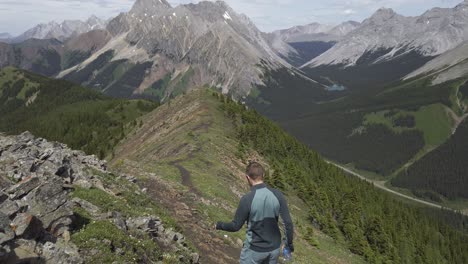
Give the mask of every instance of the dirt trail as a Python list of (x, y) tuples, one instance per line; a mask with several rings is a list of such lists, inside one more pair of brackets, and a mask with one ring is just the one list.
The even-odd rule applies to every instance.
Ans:
[(185, 186), (189, 188), (190, 192), (195, 193), (193, 194), (201, 195), (200, 193), (194, 186), (191, 179), (191, 175), (189, 171), (184, 167), (181, 165), (179, 164), (185, 160), (180, 160), (169, 163), (169, 164), (176, 167), (179, 171), (181, 175), (181, 183)]
[(399, 192), (392, 190), (385, 186), (386, 181), (377, 181), (371, 180), (349, 169), (335, 163), (328, 161), (327, 162), (327, 163), (331, 164), (354, 176), (373, 184), (376, 187), (383, 190), (393, 194), (404, 198), (424, 205), (436, 208), (450, 210), (454, 212), (459, 212), (463, 214), (468, 216), (468, 212), (467, 210), (461, 211), (454, 210), (450, 208), (444, 207), (440, 205), (423, 200), (403, 194)]

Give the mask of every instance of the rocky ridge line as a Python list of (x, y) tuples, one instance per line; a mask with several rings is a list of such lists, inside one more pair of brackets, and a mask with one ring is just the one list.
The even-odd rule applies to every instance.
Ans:
[[(73, 226), (77, 220), (74, 214), (74, 209), (78, 207), (86, 211), (95, 220), (107, 220), (115, 224), (117, 228), (125, 232), (139, 232), (161, 245), (172, 252), (180, 252), (180, 261), (191, 263), (198, 263), (200, 258), (198, 254), (189, 249), (183, 235), (174, 231), (170, 228), (165, 228), (160, 218), (156, 216), (146, 216), (124, 219), (119, 212), (108, 212), (89, 202), (70, 195), (75, 188), (98, 188), (110, 193), (103, 184), (90, 170), (107, 173), (107, 163), (98, 159), (94, 156), (89, 156), (82, 152), (69, 149), (66, 145), (54, 142), (49, 142), (41, 138), (35, 138), (29, 131), (17, 136), (0, 136), (0, 263), (15, 263), (19, 261), (27, 261), (38, 260), (48, 263), (84, 263), (83, 252), (70, 241)], [(118, 176), (123, 177), (136, 186), (136, 178), (129, 176)], [(112, 247), (112, 241), (100, 241), (108, 244)], [(116, 253), (125, 249), (116, 248)]]

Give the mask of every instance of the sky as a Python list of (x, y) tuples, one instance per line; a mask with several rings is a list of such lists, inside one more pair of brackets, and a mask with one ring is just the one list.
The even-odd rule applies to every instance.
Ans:
[[(261, 30), (268, 32), (278, 29), (288, 28), (292, 26), (317, 22), (327, 24), (338, 24), (343, 21), (354, 20), (359, 22), (368, 17), (381, 7), (393, 8), (398, 13), (409, 16), (420, 15), (425, 11), (434, 7), (453, 7), (464, 0), (224, 0), (237, 12), (247, 14)], [(135, 0), (0, 0), (0, 33), (7, 32), (15, 36), (40, 23), (46, 23), (53, 20), (60, 22), (66, 19), (79, 19), (84, 20), (93, 14), (103, 18), (111, 18), (122, 12), (128, 11)], [(174, 5), (199, 2), (194, 0), (167, 0), (172, 5)]]

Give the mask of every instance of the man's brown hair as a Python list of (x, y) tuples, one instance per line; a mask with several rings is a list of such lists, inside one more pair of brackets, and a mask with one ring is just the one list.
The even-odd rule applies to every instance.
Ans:
[(264, 175), (264, 169), (262, 165), (257, 162), (250, 162), (246, 169), (246, 173), (251, 179), (255, 181), (263, 179)]

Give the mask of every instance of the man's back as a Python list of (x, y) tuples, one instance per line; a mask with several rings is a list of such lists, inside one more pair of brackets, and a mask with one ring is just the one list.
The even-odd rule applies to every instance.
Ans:
[(239, 231), (243, 224), (247, 221), (247, 237), (244, 243), (244, 247), (259, 253), (270, 252), (278, 250), (278, 253), (281, 245), (281, 233), (278, 224), (280, 215), (285, 225), (286, 241), (286, 246), (293, 250), (293, 226), (286, 201), (282, 193), (278, 190), (267, 187), (265, 183), (251, 187), (251, 192), (242, 197), (233, 222), (229, 223), (218, 223), (217, 229), (233, 232)]
[(291, 252), (294, 251), (293, 242), (293, 226), (286, 200), (281, 192), (275, 189), (268, 187), (263, 181), (264, 171), (262, 166), (257, 163), (251, 163), (247, 168), (247, 179), (251, 187), (251, 191), (242, 197), (237, 210), (233, 221), (229, 223), (218, 222), (215, 229), (231, 232), (238, 232), (247, 221), (247, 236), (241, 254), (240, 262), (243, 263), (277, 263), (280, 252), (281, 240), (281, 233), (278, 224), (280, 216), (284, 222), (286, 236), (285, 245)]

